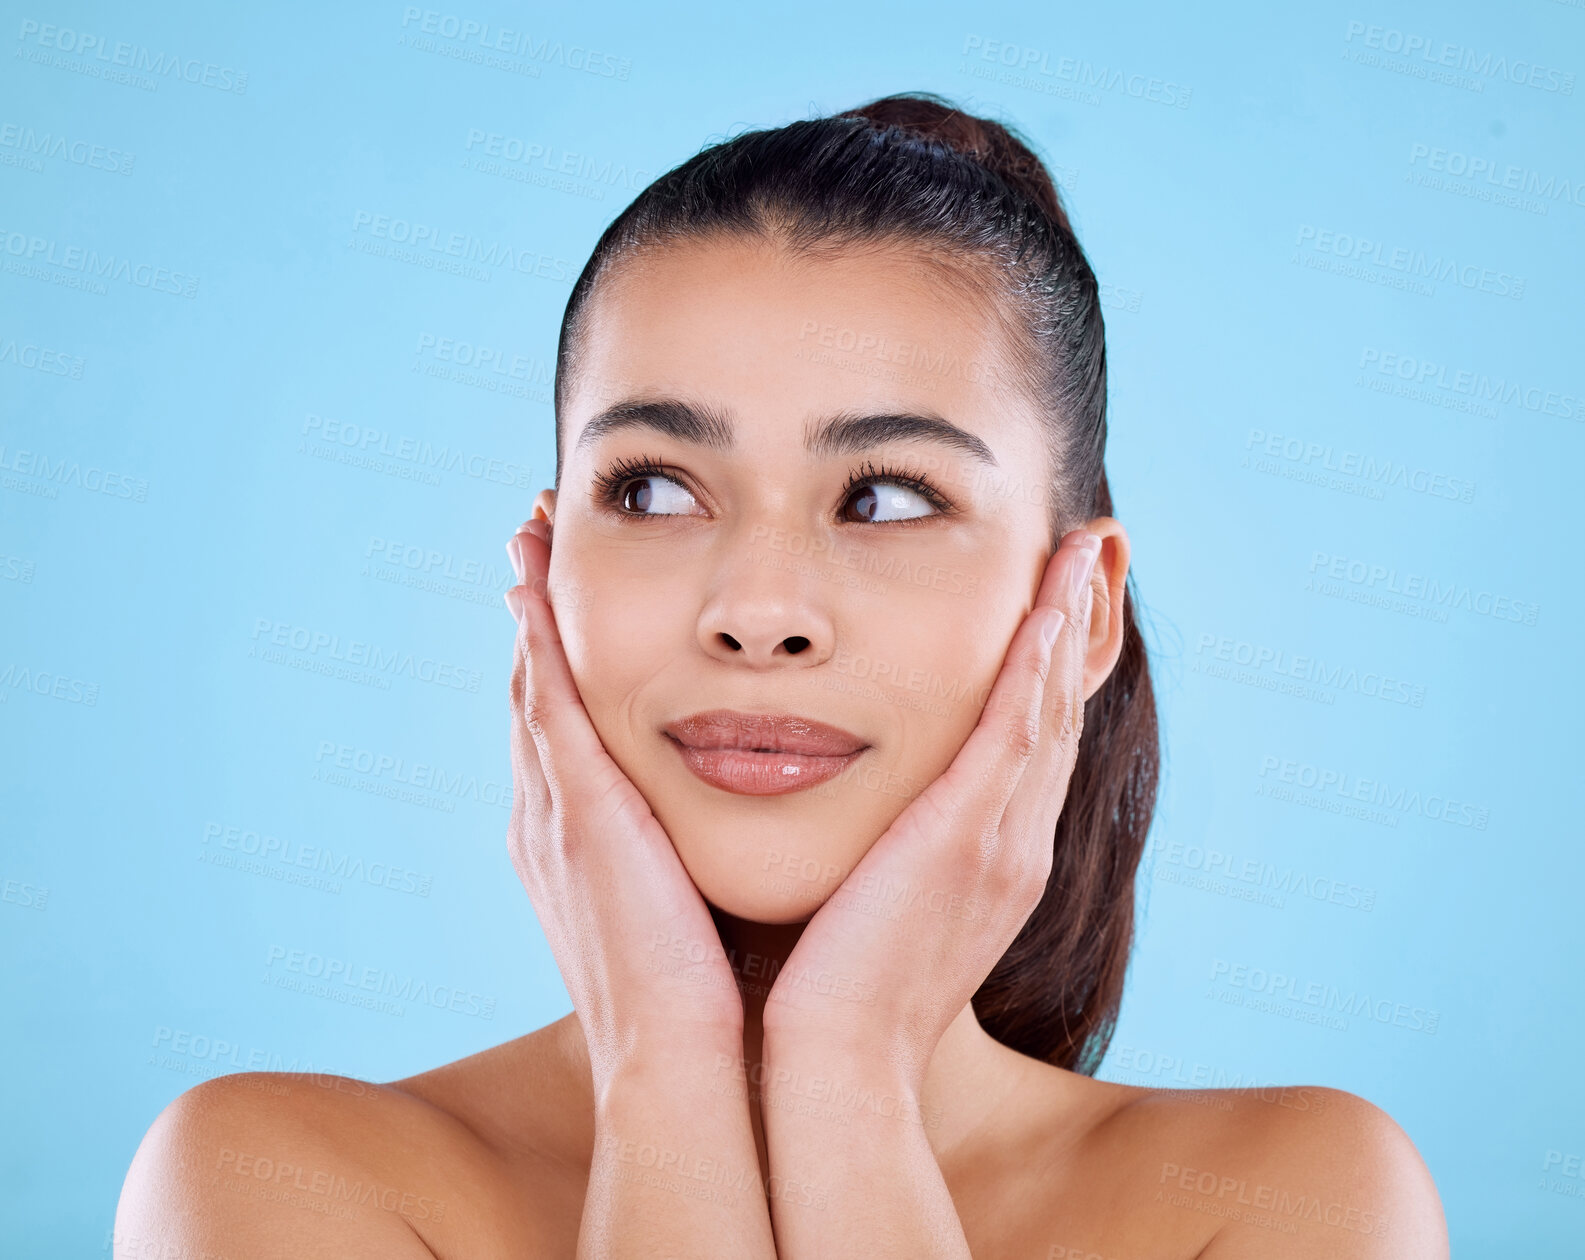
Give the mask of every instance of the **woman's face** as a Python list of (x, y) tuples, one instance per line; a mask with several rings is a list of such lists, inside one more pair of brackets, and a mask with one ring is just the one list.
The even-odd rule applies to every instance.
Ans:
[[(1032, 399), (1015, 386), (1010, 348), (982, 299), (908, 251), (871, 251), (802, 262), (770, 244), (735, 238), (676, 245), (628, 260), (605, 277), (586, 309), (586, 338), (564, 412), (561, 492), (543, 491), (537, 504), (553, 522), (550, 594), (572, 673), (603, 746), (650, 804), (703, 896), (730, 915), (770, 923), (802, 922), (831, 894), (904, 807), (950, 764), (976, 722), (1014, 632), (1031, 607), (1049, 552), (1047, 509), (1049, 459)], [(861, 751), (753, 752), (807, 731), (796, 723), (766, 729), (680, 720), (716, 710), (807, 719), (849, 732)], [(688, 747), (733, 744), (737, 752)]]

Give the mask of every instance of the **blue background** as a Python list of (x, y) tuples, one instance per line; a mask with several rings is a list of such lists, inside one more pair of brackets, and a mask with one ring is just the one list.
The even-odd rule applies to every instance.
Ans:
[[(12, 1254), (103, 1254), (131, 1154), (161, 1107), (205, 1076), (249, 1066), (394, 1079), (516, 1037), (570, 1009), (560, 978), (506, 857), (509, 536), (554, 473), (550, 364), (569, 287), (602, 228), (646, 182), (713, 139), (910, 89), (935, 90), (1022, 128), (1053, 168), (1106, 294), (1112, 390), (1109, 471), (1145, 610), (1166, 748), (1160, 808), (1140, 880), (1141, 926), (1121, 1021), (1103, 1077), (1164, 1085), (1325, 1083), (1369, 1097), (1407, 1129), (1437, 1178), (1457, 1256), (1578, 1256), (1585, 1236), (1585, 1180), (1560, 1174), (1585, 1151), (1580, 957), (1578, 476), (1585, 439), (1580, 313), (1585, 243), (1585, 4), (1563, 3), (1185, 7), (807, 4), (770, 19), (727, 4), (438, 9), (403, 7), (0, 4), (0, 749), (5, 1039), (0, 1186)], [(368, 1010), (293, 987), (292, 950), (465, 993), (460, 1011), (413, 1001)], [(381, 215), (532, 262), (457, 273), (382, 254)], [(329, 673), (357, 640), (414, 665), (348, 678)], [(525, 33), (533, 42), (489, 61), (463, 21)], [(410, 455), (423, 442), (467, 457), (438, 472)], [(103, 280), (81, 270), (86, 250), (117, 260)]]

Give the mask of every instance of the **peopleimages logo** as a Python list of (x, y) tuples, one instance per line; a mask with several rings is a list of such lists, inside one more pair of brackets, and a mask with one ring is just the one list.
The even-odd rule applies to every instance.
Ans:
[(555, 373), (554, 364), (547, 359), (510, 352), (456, 338), (440, 336), (429, 332), (420, 332), (415, 353), (421, 360), (427, 356), (437, 362), (478, 372), (485, 372), (553, 388)]
[[(493, 1019), (497, 1004), (497, 997), (445, 984), (436, 984), (412, 975), (404, 976), (381, 967), (360, 964), (353, 960), (322, 956), (316, 952), (270, 945), (265, 966), (271, 975), (301, 977), (318, 982), (318, 986), (278, 985), (285, 988), (300, 987), (317, 995), (335, 995), (341, 990), (355, 990), (486, 1019)], [(274, 971), (279, 963), (281, 972)]]
[[(249, 78), (246, 71), (165, 51), (156, 52), (145, 46), (120, 40), (112, 41), (99, 34), (23, 19), (16, 39), (23, 45), (32, 44), (38, 49), (75, 55), (78, 61), (61, 63), (64, 68), (77, 69), (90, 76), (115, 80), (132, 70), (168, 80), (173, 77), (186, 83), (241, 95), (246, 93)], [(157, 90), (159, 83), (143, 80), (150, 83), (150, 90)], [(40, 61), (40, 55), (34, 53), (28, 60)]]
[(1269, 433), (1262, 429), (1251, 428), (1244, 449), (1298, 466), (1360, 479), (1369, 489), (1378, 491), (1385, 487), (1397, 487), (1437, 498), (1466, 503), (1473, 501), (1476, 482), (1424, 467), (1413, 467), (1401, 462), (1346, 448), (1339, 450), (1329, 442)]
[(491, 779), (482, 779), (471, 771), (452, 771), (441, 765), (422, 761), (410, 761), (404, 757), (343, 744), (328, 740), (321, 740), (315, 755), (315, 763), (325, 769), (338, 768), (377, 780), (403, 785), (444, 796), (510, 809), (512, 802), (512, 785)]
[(470, 18), (409, 6), (404, 9), (401, 26), (406, 30), (438, 37), (470, 50), (475, 44), (480, 52), (499, 53), (563, 67), (601, 77), (628, 80), (631, 69), (631, 59), (544, 37), (536, 39), (533, 33), (498, 27)]
[(1413, 168), (1422, 169), (1475, 183), (1482, 183), (1507, 191), (1524, 193), (1551, 201), (1565, 200), (1585, 208), (1585, 177), (1573, 180), (1553, 174), (1547, 175), (1527, 167), (1417, 142), (1411, 145), (1409, 165)]
[[(1234, 885), (1241, 883), (1277, 894), (1275, 901), (1280, 906), (1290, 894), (1366, 912), (1374, 910), (1377, 890), (1345, 880), (1315, 874), (1291, 865), (1279, 866), (1260, 858), (1244, 857), (1212, 847), (1204, 847), (1179, 840), (1155, 851), (1158, 862), (1202, 874), (1212, 881), (1225, 880)], [(1168, 878), (1164, 882), (1189, 883), (1181, 878)], [(1255, 900), (1255, 896), (1247, 895), (1237, 899)], [(1159, 879), (1162, 868), (1159, 864), (1156, 868)]]
[(32, 128), (9, 122), (0, 125), (0, 147), (14, 150), (31, 158), (60, 158), (73, 164), (114, 174), (131, 175), (135, 160), (134, 155), (111, 147), (49, 131), (37, 132)]
[(569, 176), (595, 183), (620, 186), (636, 193), (654, 179), (652, 173), (637, 167), (630, 172), (626, 166), (611, 161), (561, 149), (554, 145), (470, 127), (464, 149), (471, 153), (478, 149), (483, 155), (530, 167), (538, 167), (548, 174)]
[(1446, 255), (1429, 255), (1423, 250), (1402, 246), (1390, 246), (1371, 238), (1301, 223), (1294, 245), (1311, 256), (1342, 260), (1357, 267), (1375, 266), (1397, 273), (1408, 284), (1418, 281), (1452, 282), (1463, 288), (1517, 300), (1523, 297), (1526, 283), (1525, 278)]
[(1195, 669), (1202, 662), (1223, 661), (1238, 665), (1252, 672), (1264, 672), (1421, 709), (1424, 705), (1425, 686), (1381, 672), (1333, 662), (1305, 654), (1293, 654), (1284, 649), (1205, 631), (1199, 635), (1195, 650)]
[(1217, 958), (1213, 963), (1210, 976), (1211, 982), (1340, 1015), (1361, 1016), (1375, 1022), (1433, 1035), (1438, 1031), (1439, 1013), (1435, 1010), (1375, 996), (1359, 989), (1344, 990), (1335, 985), (1313, 981), (1306, 983), (1294, 976)]
[(338, 446), (365, 456), (401, 461), (410, 466), (407, 471), (438, 485), (437, 472), (450, 472), (522, 490), (531, 489), (533, 480), (533, 468), (450, 443), (438, 446), (428, 440), (308, 412), (299, 433), (306, 441), (299, 446), (299, 453), (317, 453), (307, 447), (306, 440), (324, 443), (333, 454)]
[(137, 262), (111, 254), (103, 256), (96, 250), (6, 228), (0, 226), (0, 249), (9, 258), (19, 259), (29, 267), (51, 266), (73, 273), (84, 279), (122, 281), (137, 287), (168, 293), (190, 299), (197, 296), (200, 277), (147, 262)]
[(1532, 626), (1537, 625), (1540, 604), (1486, 589), (1477, 589), (1458, 578), (1443, 579), (1407, 570), (1401, 577), (1396, 566), (1338, 555), (1318, 550), (1312, 554), (1308, 572), (1335, 583), (1346, 583), (1369, 592), (1401, 596), (1408, 600), (1423, 601), (1443, 611), (1458, 609), (1475, 614)]
[[(1414, 388), (1439, 390), (1469, 398), (1475, 403), (1496, 403), (1563, 419), (1585, 421), (1585, 388), (1572, 393), (1538, 387), (1535, 383), (1453, 366), (1445, 362), (1378, 348), (1365, 347), (1357, 365), (1360, 372), (1404, 382)], [(1487, 408), (1491, 419), (1497, 415), (1493, 409)]]
[[(120, 499), (129, 499), (142, 504), (148, 499), (149, 481), (128, 474), (107, 470), (91, 464), (85, 467), (81, 461), (68, 457), (53, 460), (48, 453), (19, 449), (9, 449), (0, 443), (0, 473), (9, 471), (40, 480), (51, 493), (47, 497), (54, 497), (58, 486), (71, 486)], [(20, 483), (16, 486), (6, 485), (8, 489), (25, 489), (25, 485)]]
[(574, 267), (568, 260), (497, 240), (485, 241), (469, 233), (444, 230), (431, 224), (413, 222), (397, 217), (376, 214), (359, 209), (353, 215), (354, 240), (363, 232), (379, 242), (375, 250), (402, 261), (432, 260), (432, 255), (442, 255), (441, 261), (452, 260), (454, 265), (478, 264), (484, 267), (499, 267), (540, 278), (570, 282), (574, 276)]
[(1542, 65), (1524, 58), (1515, 58), (1435, 39), (1427, 35), (1352, 20), (1347, 23), (1345, 44), (1358, 49), (1377, 50), (1444, 70), (1462, 71), (1486, 80), (1501, 79), (1514, 84), (1565, 95), (1573, 95), (1575, 73)]
[(214, 854), (208, 847), (213, 840), (223, 849), (286, 867), (295, 867), (330, 875), (335, 880), (359, 881), (373, 886), (428, 898), (432, 887), (432, 874), (417, 872), (379, 859), (370, 862), (345, 850), (339, 853), (328, 847), (279, 837), (251, 829), (211, 821), (206, 823), (203, 835), (204, 852)]
[[(270, 645), (318, 658), (322, 652), (324, 661), (365, 668), (388, 687), (388, 677), (399, 676), (478, 694), (482, 677), (480, 672), (438, 659), (353, 638), (344, 642), (340, 635), (266, 617), (257, 617), (251, 638), (255, 641), (249, 655), (260, 655), (259, 649)], [(267, 652), (262, 654), (264, 659), (272, 659)]]
[(28, 341), (20, 341), (0, 334), (0, 364), (9, 364), (51, 375), (66, 376), (74, 380), (82, 379), (85, 362), (84, 358)]
[(1081, 57), (1053, 57), (1048, 50), (970, 34), (965, 37), (962, 54), (1005, 67), (1011, 78), (1022, 86), (1038, 86), (1059, 79), (1081, 92), (1093, 89), (1091, 103), (1100, 103), (1094, 92), (1113, 92), (1167, 106), (1187, 109), (1194, 89), (1169, 79), (1131, 72), (1115, 66), (1097, 65)]

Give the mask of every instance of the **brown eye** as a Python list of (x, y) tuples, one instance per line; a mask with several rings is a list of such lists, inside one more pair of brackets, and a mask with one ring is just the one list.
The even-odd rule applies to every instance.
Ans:
[(634, 516), (657, 516), (702, 514), (694, 496), (678, 482), (669, 476), (657, 472), (633, 476), (616, 486), (612, 499), (621, 511)]
[(647, 486), (648, 478), (629, 482), (622, 495), (621, 505), (624, 510), (640, 513), (647, 512), (654, 492)]
[(863, 484), (848, 500), (857, 519), (865, 523), (887, 523), (892, 521), (916, 519), (935, 513), (935, 507), (919, 492), (894, 482), (885, 480), (876, 480)]

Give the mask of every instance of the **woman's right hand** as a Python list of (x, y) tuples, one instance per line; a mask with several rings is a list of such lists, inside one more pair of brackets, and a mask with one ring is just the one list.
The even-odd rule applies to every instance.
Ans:
[[(742, 1069), (744, 1011), (739, 989), (708, 907), (646, 801), (605, 750), (587, 714), (566, 659), (552, 607), (546, 522), (530, 521), (507, 546), (521, 584), (506, 593), (519, 625), (510, 691), (514, 793), (509, 829), (510, 857), (533, 903), (576, 1010), (588, 1049), (595, 1097), (595, 1143), (576, 1248), (581, 1258), (700, 1253), (701, 1239), (710, 1239), (709, 1253), (772, 1260), (777, 1253), (747, 1097), (721, 1096)], [(706, 1188), (690, 1178), (706, 1162), (731, 1182)]]
[(520, 583), (505, 594), (517, 621), (516, 656), (510, 687), (513, 800), (508, 832), (509, 856), (533, 904), (583, 1028), (597, 1086), (636, 1058), (653, 1051), (741, 1045), (744, 1005), (709, 910), (647, 802), (606, 751), (589, 719), (566, 658), (550, 601), (547, 522), (527, 521), (507, 546)]

